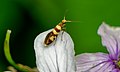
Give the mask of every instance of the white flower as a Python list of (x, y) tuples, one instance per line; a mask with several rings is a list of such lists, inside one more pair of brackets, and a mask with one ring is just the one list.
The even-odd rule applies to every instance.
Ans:
[(74, 53), (75, 55), (74, 48), (74, 44), (69, 34), (65, 32), (61, 31), (58, 35), (55, 41), (51, 44), (47, 46), (44, 46), (44, 42), (46, 35), (52, 30), (47, 30), (49, 31), (46, 31), (42, 33), (39, 34), (36, 38), (34, 42), (34, 46), (36, 57), (36, 61), (37, 67), (40, 72), (75, 72), (75, 64)]

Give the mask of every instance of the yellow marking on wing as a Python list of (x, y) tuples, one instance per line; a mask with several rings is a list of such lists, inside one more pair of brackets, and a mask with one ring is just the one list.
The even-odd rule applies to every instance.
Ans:
[(61, 26), (57, 25), (56, 28), (59, 30), (61, 30)]
[(51, 36), (50, 39), (52, 41), (54, 41), (55, 36)]
[(53, 29), (53, 34), (57, 35), (58, 33), (58, 31), (57, 33), (55, 29)]

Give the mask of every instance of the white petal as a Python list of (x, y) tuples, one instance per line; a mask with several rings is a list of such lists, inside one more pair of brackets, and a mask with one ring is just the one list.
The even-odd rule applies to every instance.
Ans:
[(37, 36), (34, 42), (34, 47), (36, 56), (36, 60), (37, 68), (38, 68), (40, 72), (75, 72), (75, 66), (74, 53), (75, 55), (74, 50), (74, 45), (72, 40), (69, 34), (65, 32), (60, 32), (60, 33), (57, 38), (53, 43), (46, 47), (45, 45), (44, 47), (44, 41), (46, 36), (51, 30), (47, 31), (46, 31), (42, 33)]

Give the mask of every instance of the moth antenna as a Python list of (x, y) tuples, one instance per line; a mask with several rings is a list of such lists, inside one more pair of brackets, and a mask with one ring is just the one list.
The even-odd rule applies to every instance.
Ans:
[(66, 15), (68, 11), (68, 9), (67, 9), (64, 14), (64, 16), (63, 20), (66, 20)]
[(68, 20), (67, 20), (66, 22), (73, 22)]
[(81, 22), (79, 21), (74, 21), (66, 20), (66, 15), (68, 11), (68, 8), (65, 12), (63, 20), (65, 20), (67, 22)]
[(65, 14), (63, 19), (64, 21), (65, 19)]
[(68, 20), (65, 22), (81, 22), (79, 21), (72, 21)]

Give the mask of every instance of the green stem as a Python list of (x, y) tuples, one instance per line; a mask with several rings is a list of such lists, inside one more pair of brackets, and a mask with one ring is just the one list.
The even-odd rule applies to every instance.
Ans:
[(16, 64), (12, 58), (10, 52), (9, 42), (11, 31), (12, 30), (7, 30), (6, 37), (4, 43), (4, 52), (5, 56), (9, 63), (17, 69), (24, 72), (27, 72), (28, 70), (22, 68), (16, 65)]

